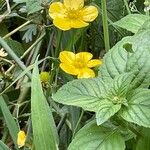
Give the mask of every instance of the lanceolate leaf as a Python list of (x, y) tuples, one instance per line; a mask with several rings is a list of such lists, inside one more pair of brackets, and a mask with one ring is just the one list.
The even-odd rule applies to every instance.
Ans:
[(150, 17), (145, 15), (137, 14), (132, 14), (125, 16), (125, 17), (118, 21), (114, 23), (116, 25), (120, 27), (128, 30), (129, 31), (134, 32), (132, 33), (137, 33), (140, 28), (141, 28), (145, 21), (148, 21), (146, 20), (150, 19)]
[(69, 150), (124, 150), (125, 148), (125, 144), (123, 139), (120, 134), (119, 134), (117, 129), (112, 130), (112, 129), (100, 126), (97, 126), (95, 122), (90, 122), (85, 126), (78, 132), (73, 140), (70, 145), (68, 149)]
[(57, 144), (56, 140), (57, 138), (56, 129), (53, 118), (52, 113), (49, 106), (43, 93), (42, 88), (39, 77), (38, 66), (37, 62), (36, 60), (35, 66), (33, 70), (32, 80), (31, 91), (31, 114), (33, 129), (33, 135), (35, 147), (36, 150), (47, 150), (51, 149), (52, 150), (56, 150), (57, 148)]
[(5, 145), (1, 140), (0, 143), (0, 150), (11, 150), (6, 146), (8, 145)]
[(140, 88), (136, 90), (131, 94), (129, 94), (128, 98), (127, 96), (128, 106), (124, 106), (119, 113), (121, 117), (125, 119), (127, 121), (135, 123), (141, 126), (148, 127), (150, 127), (150, 114), (149, 116), (150, 112), (150, 90), (146, 89), (140, 89)]
[(19, 131), (19, 129), (12, 115), (9, 110), (9, 109), (4, 100), (2, 96), (0, 96), (0, 108), (2, 112), (7, 126), (11, 136), (15, 145), (16, 149), (18, 149), (17, 142), (17, 135)]

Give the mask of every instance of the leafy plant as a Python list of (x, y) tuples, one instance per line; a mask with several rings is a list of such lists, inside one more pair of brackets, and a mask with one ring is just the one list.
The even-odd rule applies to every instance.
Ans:
[(47, 0), (15, 0), (11, 1), (0, 0), (0, 150), (16, 150), (20, 149), (25, 150), (108, 150), (150, 150), (150, 144), (150, 76), (150, 18), (149, 14), (150, 0), (141, 1), (113, 0), (75, 0), (60, 0), (55, 1)]

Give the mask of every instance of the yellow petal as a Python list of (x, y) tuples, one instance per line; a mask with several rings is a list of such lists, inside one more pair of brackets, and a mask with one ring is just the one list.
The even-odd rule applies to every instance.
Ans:
[(65, 12), (66, 12), (65, 6), (60, 2), (55, 2), (51, 4), (49, 8), (49, 14), (52, 19), (55, 19), (57, 17), (65, 17), (66, 16)]
[(84, 0), (64, 0), (64, 4), (66, 8), (67, 7), (69, 9), (75, 9), (73, 10), (81, 9), (84, 5)]
[(87, 67), (91, 68), (102, 64), (102, 61), (98, 59), (93, 59), (89, 61), (87, 65)]
[(65, 63), (61, 63), (60, 66), (61, 69), (67, 73), (73, 75), (78, 75), (79, 72), (77, 68), (76, 69), (73, 65), (69, 65)]
[(53, 24), (60, 29), (65, 31), (71, 29), (71, 24), (70, 19), (61, 17), (57, 17), (53, 20)]
[(84, 7), (80, 12), (80, 13), (82, 17), (83, 21), (88, 22), (92, 22), (94, 19), (95, 21), (95, 19), (98, 15), (98, 11), (96, 7), (92, 6), (86, 6), (88, 7)]
[(19, 131), (17, 139), (17, 143), (19, 148), (23, 147), (25, 144), (26, 136), (24, 131)]
[(74, 20), (71, 20), (71, 27), (74, 28), (80, 28), (85, 27), (89, 25), (89, 23), (87, 23), (81, 20), (76, 19), (72, 19)]
[(78, 78), (91, 78), (95, 77), (95, 74), (93, 70), (88, 68), (84, 68), (82, 69), (81, 69), (77, 77)]
[(75, 54), (72, 52), (66, 51), (62, 51), (61, 53), (60, 51), (59, 58), (62, 63), (65, 63), (69, 65), (72, 65), (75, 60)]
[(86, 63), (90, 60), (92, 59), (93, 55), (91, 53), (87, 52), (80, 52), (76, 54), (76, 61), (83, 62), (81, 63)]

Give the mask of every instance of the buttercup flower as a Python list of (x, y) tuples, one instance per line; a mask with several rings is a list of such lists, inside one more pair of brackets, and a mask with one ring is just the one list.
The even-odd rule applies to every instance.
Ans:
[(60, 67), (61, 69), (67, 73), (73, 75), (77, 75), (77, 78), (88, 78), (95, 77), (95, 74), (93, 70), (89, 68), (92, 68), (102, 64), (102, 61), (98, 59), (92, 59), (93, 55), (91, 53), (87, 52), (80, 52), (76, 54), (75, 54), (72, 52), (67, 51), (63, 51), (61, 52), (60, 52), (59, 56), (60, 62), (61, 60)]
[(95, 20), (95, 19), (98, 15), (98, 11), (96, 7), (92, 6), (84, 6), (84, 0), (64, 0), (63, 3), (59, 2), (55, 2), (50, 5), (49, 10), (49, 14), (50, 16), (53, 20), (53, 24), (57, 27), (62, 30), (68, 30), (72, 28), (80, 28), (88, 26), (90, 21), (91, 22)]
[(25, 144), (26, 137), (25, 132), (21, 130), (22, 131), (19, 131), (17, 139), (18, 148), (20, 148), (24, 146)]
[(3, 49), (0, 49), (0, 57), (4, 57), (8, 55), (6, 52), (5, 53)]

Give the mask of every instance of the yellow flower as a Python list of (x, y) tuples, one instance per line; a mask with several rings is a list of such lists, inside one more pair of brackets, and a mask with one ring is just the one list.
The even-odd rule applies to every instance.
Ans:
[(50, 16), (53, 20), (53, 24), (57, 27), (62, 30), (68, 30), (72, 28), (80, 28), (88, 26), (90, 24), (87, 22), (91, 22), (95, 20), (95, 19), (98, 15), (98, 11), (96, 7), (92, 6), (84, 6), (84, 0), (64, 0), (64, 2), (63, 3), (59, 2), (55, 2), (50, 5), (49, 10), (49, 14)]
[(21, 130), (22, 131), (19, 131), (17, 140), (18, 148), (20, 148), (24, 146), (25, 144), (26, 137), (25, 132)]
[(73, 75), (77, 75), (77, 78), (88, 78), (95, 77), (95, 74), (93, 70), (91, 69), (89, 69), (102, 64), (102, 61), (98, 59), (92, 59), (93, 55), (91, 53), (87, 52), (80, 52), (76, 54), (75, 54), (72, 52), (67, 51), (63, 51), (61, 52), (60, 53), (59, 58), (61, 62), (60, 64), (60, 68), (67, 73)]
[(45, 83), (49, 81), (50, 80), (50, 76), (49, 73), (44, 71), (45, 72), (41, 72), (40, 74), (40, 78), (41, 82)]
[(9, 54), (5, 53), (3, 49), (0, 49), (0, 57), (4, 57), (8, 55)]

